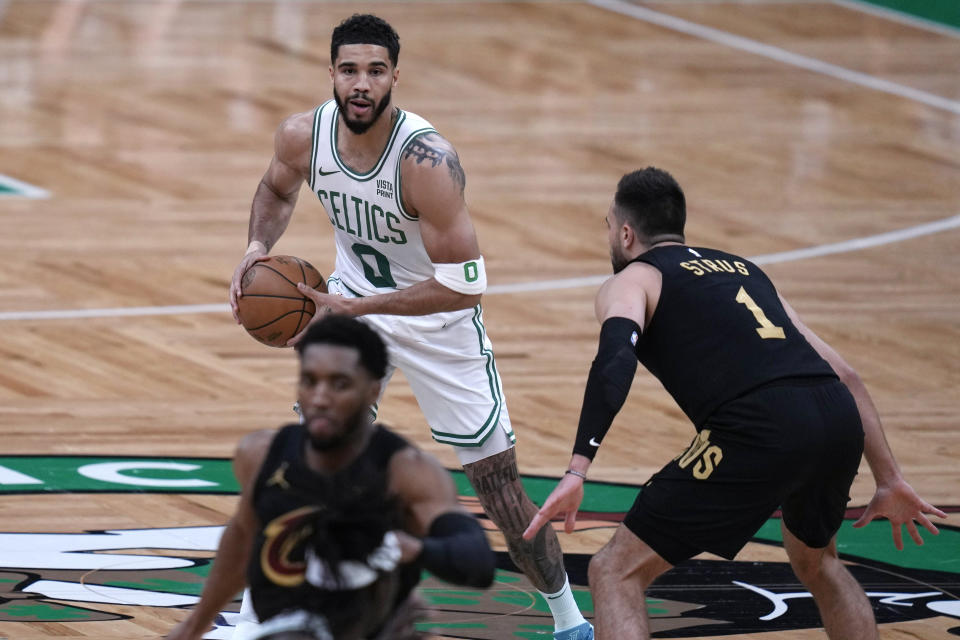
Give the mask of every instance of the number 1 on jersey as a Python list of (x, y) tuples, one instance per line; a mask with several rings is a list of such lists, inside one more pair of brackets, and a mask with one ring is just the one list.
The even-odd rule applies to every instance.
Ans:
[(760, 326), (756, 330), (762, 339), (785, 339), (785, 334), (783, 328), (775, 325), (767, 318), (764, 312), (748, 294), (741, 285), (736, 297), (736, 302), (745, 305), (753, 314), (757, 322)]

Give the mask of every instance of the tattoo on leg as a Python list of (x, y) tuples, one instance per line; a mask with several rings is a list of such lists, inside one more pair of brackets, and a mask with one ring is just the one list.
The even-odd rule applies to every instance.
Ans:
[(504, 535), (511, 558), (538, 590), (548, 593), (555, 593), (563, 587), (565, 576), (562, 553), (556, 533), (551, 526), (544, 526), (532, 541), (523, 540), (522, 533), (538, 509), (526, 495), (521, 484), (515, 458), (515, 451), (511, 449), (463, 467), (487, 515), (500, 529)]

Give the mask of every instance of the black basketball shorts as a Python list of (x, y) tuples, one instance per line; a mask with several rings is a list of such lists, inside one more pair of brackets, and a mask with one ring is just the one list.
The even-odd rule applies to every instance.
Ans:
[(840, 527), (863, 450), (863, 431), (855, 401), (845, 385), (833, 378), (778, 380), (723, 405), (708, 419), (689, 447), (647, 481), (624, 520), (623, 524), (661, 556), (674, 565), (705, 550), (731, 560), (778, 507), (782, 509), (783, 521), (789, 531), (805, 544), (814, 548), (826, 547)]

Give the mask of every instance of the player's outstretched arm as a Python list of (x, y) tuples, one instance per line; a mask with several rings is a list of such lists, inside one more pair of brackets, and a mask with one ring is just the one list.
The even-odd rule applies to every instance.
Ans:
[(449, 473), (430, 455), (412, 447), (395, 455), (390, 464), (390, 487), (401, 501), (406, 517), (404, 531), (398, 532), (401, 542), (402, 562), (418, 562), (437, 577), (452, 583), (479, 588), (486, 588), (492, 583), (495, 569), (495, 557), (484, 532), (474, 516), (464, 510), (459, 503), (454, 483)]
[(172, 629), (167, 636), (167, 640), (198, 640), (210, 629), (213, 621), (220, 612), (246, 585), (246, 569), (256, 528), (256, 520), (251, 501), (253, 483), (274, 433), (273, 431), (261, 431), (247, 435), (238, 446), (234, 461), (234, 472), (242, 488), (241, 498), (236, 511), (228, 523), (220, 540), (212, 569), (205, 583), (201, 598), (188, 617)]
[(313, 112), (305, 112), (290, 116), (279, 126), (274, 139), (275, 151), (267, 170), (257, 188), (252, 202), (248, 231), (248, 248), (232, 277), (229, 294), (231, 307), (235, 319), (239, 323), (237, 300), (242, 294), (240, 285), (243, 275), (255, 262), (265, 259), (288, 225), (298, 198), (300, 188), (309, 171), (313, 118)]
[(601, 327), (598, 350), (589, 372), (571, 460), (563, 477), (535, 516), (523, 534), (524, 539), (531, 540), (540, 528), (557, 515), (565, 516), (565, 531), (570, 534), (575, 527), (576, 515), (583, 498), (583, 483), (590, 465), (604, 437), (627, 397), (637, 366), (637, 359), (633, 349), (645, 322), (649, 288), (659, 286), (659, 272), (643, 264), (633, 264), (605, 282), (598, 292), (595, 302), (595, 312)]
[(860, 376), (838, 353), (802, 322), (794, 309), (781, 297), (781, 301), (792, 322), (814, 348), (831, 366), (853, 395), (859, 411), (864, 432), (864, 455), (873, 473), (877, 488), (875, 494), (861, 518), (854, 523), (853, 527), (862, 527), (877, 517), (885, 517), (891, 522), (893, 542), (898, 550), (903, 548), (901, 527), (905, 525), (909, 534), (916, 544), (921, 545), (923, 541), (917, 528), (917, 522), (933, 534), (939, 534), (938, 528), (928, 519), (927, 514), (945, 518), (946, 514), (921, 498), (905, 480), (885, 436), (877, 409)]

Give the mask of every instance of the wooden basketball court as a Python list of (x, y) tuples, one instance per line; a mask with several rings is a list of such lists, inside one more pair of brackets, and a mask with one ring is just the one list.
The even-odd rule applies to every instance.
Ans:
[[(960, 381), (960, 31), (868, 11), (867, 5), (796, 1), (412, 2), (0, 0), (0, 176), (0, 246), (0, 638), (158, 638), (185, 615), (185, 605), (130, 605), (130, 592), (94, 588), (105, 570), (9, 563), (41, 545), (41, 538), (1, 534), (72, 534), (222, 526), (235, 504), (231, 492), (132, 491), (140, 480), (190, 479), (192, 459), (229, 458), (242, 434), (291, 421), (296, 364), (292, 351), (263, 347), (235, 325), (226, 307), (227, 283), (245, 248), (250, 199), (271, 155), (274, 129), (285, 116), (329, 98), (329, 32), (355, 10), (375, 12), (393, 23), (402, 38), (397, 105), (425, 116), (456, 146), (467, 174), (467, 196), (493, 286), (482, 303), (515, 428), (522, 473), (555, 478), (565, 469), (598, 330), (591, 305), (597, 286), (610, 271), (603, 217), (620, 175), (651, 164), (672, 171), (688, 195), (690, 243), (716, 246), (758, 259), (804, 319), (860, 371), (885, 419), (885, 431), (907, 479), (925, 498), (952, 513), (940, 538), (895, 555), (886, 522), (841, 533), (842, 550), (884, 578), (870, 585), (871, 600), (888, 617), (880, 633), (890, 639), (954, 637), (959, 627), (960, 438), (956, 424)], [(814, 639), (824, 632), (795, 612), (798, 595), (765, 627), (775, 599), (745, 587), (755, 566), (781, 572), (787, 557), (779, 545), (757, 541), (730, 564), (705, 556), (675, 583), (678, 603), (650, 608), (659, 637)], [(694, 431), (655, 380), (643, 371), (590, 473), (596, 481), (637, 486), (689, 443)], [(307, 258), (325, 274), (333, 268), (331, 235), (322, 209), (306, 189), (288, 230), (274, 251)], [(447, 637), (486, 638), (476, 629), (492, 623), (512, 637), (542, 637), (522, 597), (494, 609), (447, 606)], [(456, 458), (433, 441), (402, 376), (394, 378), (380, 416), (457, 470)], [(586, 517), (584, 530), (560, 538), (578, 563), (612, 535), (618, 505)], [(94, 553), (205, 558), (207, 551), (114, 546), (98, 538), (97, 546), (53, 556), (82, 564)], [(98, 485), (45, 476), (60, 457), (100, 464)], [(865, 506), (874, 489), (866, 463), (852, 490), (852, 506)], [(713, 626), (695, 619), (710, 582)], [(122, 561), (110, 570), (112, 587), (143, 591), (124, 579)], [(167, 459), (183, 467), (136, 466)], [(879, 546), (861, 550), (873, 530)], [(41, 602), (46, 614), (24, 613)]]

